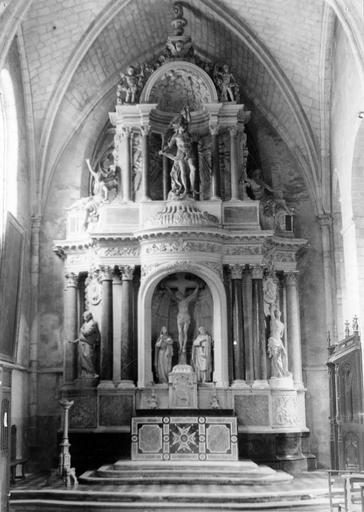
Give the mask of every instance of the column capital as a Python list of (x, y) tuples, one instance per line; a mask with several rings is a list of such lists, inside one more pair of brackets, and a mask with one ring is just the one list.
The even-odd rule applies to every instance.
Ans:
[(264, 269), (264, 268), (265, 267), (257, 265), (259, 266), (253, 266), (252, 269), (252, 278), (255, 279), (263, 279)]
[(118, 267), (121, 273), (122, 279), (124, 281), (132, 280), (133, 278), (135, 267), (134, 265), (120, 265)]
[(59, 399), (59, 403), (65, 411), (69, 409), (73, 406), (74, 402), (75, 401), (68, 401), (68, 400), (64, 398), (60, 400)]
[(218, 135), (220, 127), (220, 125), (218, 124), (210, 124), (209, 126), (209, 130), (211, 135), (214, 136)]
[(297, 285), (297, 281), (299, 273), (298, 271), (293, 271), (289, 272), (285, 272), (284, 276), (286, 284), (288, 285), (295, 286)]
[(229, 267), (232, 279), (241, 279), (242, 277), (243, 269), (243, 265), (237, 264), (230, 264)]
[(64, 277), (65, 279), (65, 288), (73, 288), (71, 287), (77, 288), (78, 285), (79, 275), (71, 272), (68, 273), (66, 273)]
[(316, 216), (316, 217), (321, 228), (322, 227), (330, 226), (332, 222), (332, 215), (330, 214), (320, 214)]
[(110, 282), (113, 278), (113, 267), (105, 265), (101, 265), (99, 268), (100, 273), (100, 277), (102, 281), (110, 280)]
[(151, 126), (149, 124), (145, 124), (145, 125), (140, 126), (140, 131), (142, 136), (146, 136), (150, 133), (151, 129)]
[(131, 127), (127, 126), (127, 127), (122, 126), (124, 127), (119, 127), (121, 128), (117, 130), (116, 134), (120, 136), (123, 139), (128, 138), (130, 135), (132, 130)]
[(238, 128), (235, 126), (231, 127), (229, 127), (228, 130), (230, 134), (231, 137), (235, 137), (236, 136), (238, 132)]

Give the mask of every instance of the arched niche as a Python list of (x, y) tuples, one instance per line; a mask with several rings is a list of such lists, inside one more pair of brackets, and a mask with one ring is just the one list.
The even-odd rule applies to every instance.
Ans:
[(188, 263), (182, 262), (176, 265), (168, 263), (158, 266), (142, 279), (138, 297), (138, 387), (142, 388), (149, 385), (153, 382), (152, 357), (153, 332), (152, 305), (154, 294), (162, 280), (180, 272), (187, 272), (206, 283), (212, 298), (212, 326), (206, 326), (214, 341), (214, 357), (215, 361), (213, 379), (220, 387), (228, 387), (228, 356), (227, 333), (227, 307), (225, 290), (222, 280), (215, 271), (196, 263)]
[(186, 356), (186, 360), (187, 364), (191, 364), (191, 359), (192, 343), (198, 334), (198, 329), (201, 325), (210, 331), (213, 321), (213, 302), (211, 292), (205, 281), (198, 277), (197, 275), (185, 272), (180, 272), (167, 275), (159, 281), (155, 288), (152, 299), (152, 340), (153, 362), (154, 360), (155, 343), (159, 336), (164, 325), (167, 329), (174, 342), (173, 349), (172, 367), (178, 363), (178, 353), (180, 348), (177, 317), (179, 309), (178, 306), (180, 294), (186, 299), (187, 315), (189, 315), (189, 324), (187, 333)]
[(198, 66), (192, 63), (185, 61), (174, 61), (165, 64), (155, 71), (148, 80), (142, 92), (140, 99), (140, 103), (154, 103), (158, 104), (158, 109), (167, 112), (180, 112), (187, 104), (191, 111), (195, 111), (202, 110), (204, 104), (209, 103), (218, 103), (218, 95), (214, 83), (206, 72)]

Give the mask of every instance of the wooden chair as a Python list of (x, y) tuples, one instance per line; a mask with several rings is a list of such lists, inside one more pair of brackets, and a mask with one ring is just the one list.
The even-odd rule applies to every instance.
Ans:
[(328, 473), (330, 512), (364, 512), (364, 471), (363, 473), (347, 470), (329, 470)]

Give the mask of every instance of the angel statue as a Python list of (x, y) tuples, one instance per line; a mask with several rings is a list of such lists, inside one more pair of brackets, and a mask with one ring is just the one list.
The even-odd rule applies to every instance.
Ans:
[(281, 213), (292, 215), (292, 210), (287, 205), (282, 195), (282, 191), (278, 189), (274, 189), (263, 180), (261, 169), (257, 168), (252, 172), (251, 179), (245, 174), (243, 177), (244, 182), (247, 184), (251, 194), (255, 200), (259, 200), (260, 220), (263, 229), (275, 229), (279, 231), (282, 229), (281, 224)]
[(86, 163), (88, 167), (90, 173), (94, 179), (93, 195), (101, 195), (102, 199), (106, 202), (108, 202), (110, 193), (113, 190), (117, 192), (119, 186), (118, 175), (118, 169), (114, 162), (114, 158), (112, 154), (100, 164), (99, 172), (95, 172), (92, 168), (89, 159), (86, 159)]
[[(172, 120), (171, 125), (174, 131), (167, 144), (158, 154), (165, 156), (173, 161), (173, 166), (171, 172), (171, 189), (168, 199), (183, 199), (190, 194), (196, 199), (198, 194), (196, 187), (196, 173), (197, 171), (195, 159), (192, 149), (192, 139), (189, 130), (191, 119), (189, 108), (185, 107), (178, 116)], [(176, 145), (176, 153), (174, 154), (169, 151)]]

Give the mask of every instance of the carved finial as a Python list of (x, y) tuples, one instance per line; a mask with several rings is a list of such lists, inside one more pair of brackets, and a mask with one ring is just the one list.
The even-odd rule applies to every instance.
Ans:
[(350, 335), (350, 324), (348, 320), (346, 321), (345, 322), (345, 327), (344, 331), (345, 337), (349, 337)]
[(180, 36), (184, 34), (184, 29), (187, 24), (187, 20), (183, 17), (183, 7), (181, 3), (177, 2), (173, 4), (173, 14), (174, 16), (171, 22), (171, 24), (173, 28), (174, 33), (176, 36)]
[(358, 321), (358, 317), (355, 315), (353, 318), (352, 325), (353, 333), (354, 335), (358, 335), (359, 329)]

